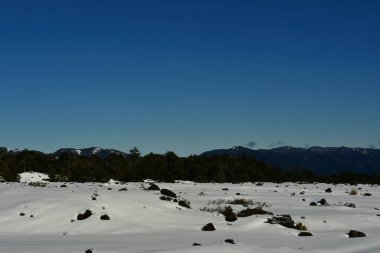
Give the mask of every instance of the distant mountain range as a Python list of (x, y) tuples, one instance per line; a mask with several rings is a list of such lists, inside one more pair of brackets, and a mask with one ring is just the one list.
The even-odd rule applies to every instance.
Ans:
[[(253, 157), (267, 164), (278, 167), (285, 170), (297, 169), (298, 170), (309, 170), (317, 175), (326, 175), (350, 171), (357, 173), (380, 174), (380, 149), (362, 148), (334, 147), (320, 147), (316, 146), (308, 148), (298, 148), (287, 146), (270, 149), (261, 149), (255, 150), (240, 146), (236, 146), (228, 149), (217, 149), (205, 152), (199, 155), (204, 157), (211, 156), (218, 156), (225, 155), (234, 157), (243, 156)], [(101, 158), (105, 158), (112, 154), (116, 154), (128, 156), (128, 153), (113, 149), (105, 149), (97, 147), (92, 147), (83, 149), (67, 148), (62, 148), (53, 153), (53, 155), (59, 155), (67, 152), (87, 157), (95, 155)], [(5, 152), (19, 152), (23, 150), (4, 148), (0, 147), (0, 151)]]
[[(62, 148), (51, 154), (54, 155), (60, 155), (64, 153), (68, 153), (75, 154), (86, 157), (91, 157), (89, 156), (95, 155), (103, 159), (107, 157), (112, 154), (117, 154), (125, 156), (128, 156), (128, 153), (113, 149), (105, 149), (98, 147), (90, 147), (88, 148), (84, 148), (80, 149), (74, 148)], [(4, 147), (0, 147), (0, 151), (3, 152), (18, 152), (27, 151), (27, 149), (22, 150), (20, 149), (12, 149)]]
[(64, 148), (60, 149), (53, 153), (55, 155), (59, 155), (63, 153), (67, 153), (67, 152), (80, 155), (82, 156), (89, 157), (93, 155), (99, 156), (101, 158), (105, 158), (112, 154), (117, 154), (125, 156), (129, 155), (128, 154), (124, 152), (118, 150), (112, 149), (104, 149), (97, 147), (92, 147), (88, 148), (79, 149), (71, 148)]
[(255, 150), (239, 146), (238, 146), (227, 149), (216, 149), (202, 153), (201, 156), (212, 156), (225, 155), (235, 157), (245, 155), (245, 156), (254, 157), (258, 160), (273, 166), (276, 166), (282, 169), (288, 170), (293, 169), (307, 169), (318, 175), (325, 175), (350, 171), (357, 173), (366, 173), (370, 174), (375, 173), (380, 174), (380, 149), (359, 148), (337, 147), (322, 147), (298, 148), (287, 146), (270, 149), (263, 149)]

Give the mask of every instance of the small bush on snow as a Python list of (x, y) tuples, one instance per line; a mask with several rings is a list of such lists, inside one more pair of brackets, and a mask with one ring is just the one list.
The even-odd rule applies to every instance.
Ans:
[(358, 194), (358, 190), (354, 188), (352, 189), (351, 190), (349, 194), (350, 195), (357, 195)]
[(306, 225), (301, 222), (297, 222), (299, 223), (296, 223), (295, 227), (297, 230), (306, 231), (307, 229)]

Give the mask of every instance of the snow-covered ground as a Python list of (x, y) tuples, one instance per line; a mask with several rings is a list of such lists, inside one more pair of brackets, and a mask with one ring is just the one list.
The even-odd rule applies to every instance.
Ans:
[[(357, 185), (359, 195), (348, 195), (353, 186), (348, 185), (306, 184), (285, 183), (281, 184), (265, 183), (261, 187), (253, 183), (235, 184), (204, 184), (188, 182), (166, 183), (157, 183), (158, 187), (169, 189), (179, 195), (179, 199), (185, 199), (190, 202), (191, 209), (180, 206), (176, 202), (159, 200), (160, 192), (143, 190), (150, 183), (131, 183), (123, 184), (113, 181), (108, 184), (92, 183), (65, 183), (66, 187), (61, 187), (64, 183), (49, 183), (44, 187), (35, 187), (25, 183), (0, 183), (0, 252), (25, 252), (52, 253), (83, 252), (92, 248), (94, 253), (129, 252), (251, 252), (285, 253), (290, 252), (318, 252), (337, 253), (380, 252), (380, 186)], [(204, 208), (213, 209), (228, 205), (225, 201), (241, 198), (252, 201), (250, 208), (262, 204), (264, 209), (276, 215), (289, 213), (295, 222), (303, 222), (313, 237), (298, 237), (298, 230), (276, 225), (265, 223), (272, 215), (256, 215), (238, 219), (234, 222), (226, 222), (223, 215), (199, 210)], [(364, 232), (368, 236), (359, 238), (348, 238), (347, 233), (352, 229)], [(77, 220), (77, 215), (91, 209), (93, 215), (84, 220)], [(310, 201), (317, 202), (323, 198), (327, 200), (327, 205), (309, 206)], [(213, 223), (216, 231), (202, 231), (201, 228), (208, 223)], [(231, 205), (235, 212), (246, 208), (240, 205)], [(102, 214), (107, 214), (111, 220), (100, 220)], [(233, 239), (236, 244), (225, 243), (224, 239)], [(344, 206), (345, 203), (354, 203), (356, 208)], [(333, 190), (330, 194), (324, 191), (329, 187)], [(370, 192), (373, 196), (362, 196)], [(202, 246), (192, 246), (197, 242)], [(127, 187), (127, 191), (118, 191)]]
[(48, 175), (44, 174), (45, 173), (31, 172), (24, 172), (19, 174), (19, 181), (22, 183), (27, 183), (34, 182), (32, 183), (39, 182), (45, 182), (49, 179)]

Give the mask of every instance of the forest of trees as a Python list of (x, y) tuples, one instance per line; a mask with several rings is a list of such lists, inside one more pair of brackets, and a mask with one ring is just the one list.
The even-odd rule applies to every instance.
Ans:
[(199, 156), (179, 157), (173, 152), (168, 152), (162, 155), (152, 153), (142, 156), (136, 147), (126, 155), (114, 153), (103, 159), (95, 155), (89, 157), (81, 156), (71, 152), (67, 152), (56, 155), (32, 151), (9, 152), (5, 149), (0, 149), (0, 175), (4, 181), (17, 181), (19, 173), (26, 171), (35, 171), (48, 174), (52, 181), (95, 182), (105, 182), (111, 179), (127, 182), (134, 181), (141, 181), (148, 178), (160, 181), (171, 182), (175, 180), (187, 180), (199, 182), (232, 182), (265, 181), (281, 182), (292, 181), (346, 183), (380, 183), (380, 175), (357, 174), (350, 172), (322, 177), (314, 175), (308, 170), (299, 170), (285, 171), (278, 168), (269, 166), (251, 157), (242, 156), (238, 157), (222, 156), (203, 157)]

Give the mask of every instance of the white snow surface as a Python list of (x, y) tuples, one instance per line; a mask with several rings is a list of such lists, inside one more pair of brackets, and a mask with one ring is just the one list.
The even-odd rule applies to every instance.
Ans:
[[(204, 184), (178, 181), (178, 183), (155, 183), (161, 188), (169, 189), (176, 193), (180, 199), (185, 199), (191, 203), (191, 209), (184, 208), (172, 201), (159, 200), (160, 192), (143, 190), (149, 183), (134, 183), (105, 185), (97, 183), (65, 183), (66, 187), (61, 187), (62, 183), (49, 183), (44, 187), (36, 187), (21, 183), (0, 183), (0, 252), (79, 253), (92, 248), (94, 253), (157, 252), (207, 252), (230, 253), (250, 252), (287, 253), (291, 252), (356, 253), (362, 252), (371, 253), (380, 252), (380, 186), (358, 185), (361, 189), (357, 196), (347, 194), (354, 187), (349, 185), (306, 184), (284, 183), (280, 184), (268, 183), (258, 187), (255, 183), (233, 184)], [(241, 218), (234, 222), (226, 222), (222, 215), (199, 210), (204, 207), (217, 208), (217, 204), (210, 204), (209, 201), (230, 200), (242, 198), (255, 202), (250, 207), (265, 203), (263, 209), (277, 214), (290, 214), (294, 221), (304, 223), (313, 237), (298, 237), (298, 230), (265, 223), (271, 215), (257, 215)], [(363, 232), (368, 236), (360, 238), (348, 238), (347, 234), (352, 228)], [(82, 213), (89, 208), (94, 214), (86, 220), (77, 220), (77, 214)], [(329, 204), (325, 206), (309, 206), (310, 201), (318, 201), (324, 197)], [(209, 232), (201, 231), (202, 226), (210, 222), (215, 225), (216, 231)], [(235, 212), (246, 208), (240, 205), (231, 205)], [(99, 220), (102, 214), (110, 215), (111, 220)], [(356, 208), (345, 207), (341, 203), (354, 203)], [(237, 244), (224, 243), (224, 239), (233, 239)], [(323, 190), (332, 187), (332, 193), (327, 193)], [(118, 190), (127, 187), (127, 192)], [(91, 200), (93, 195), (98, 195), (95, 200)], [(196, 242), (202, 246), (191, 246)], [(363, 196), (367, 192), (373, 196)], [(221, 207), (228, 205), (222, 202)]]
[(46, 182), (49, 178), (47, 174), (36, 172), (24, 172), (19, 174), (19, 179), (20, 183), (38, 182)]

